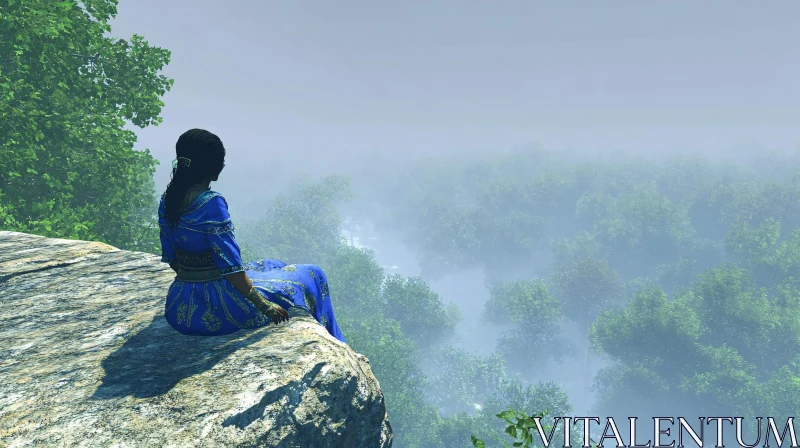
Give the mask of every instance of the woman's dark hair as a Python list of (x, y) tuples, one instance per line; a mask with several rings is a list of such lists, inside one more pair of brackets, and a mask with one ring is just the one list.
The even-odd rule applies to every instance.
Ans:
[(180, 136), (176, 144), (176, 156), (178, 160), (177, 166), (173, 168), (172, 175), (164, 196), (165, 216), (170, 227), (174, 229), (182, 212), (182, 207), (185, 196), (189, 188), (193, 185), (208, 179), (215, 179), (220, 173), (224, 167), (225, 149), (223, 144), (219, 137), (208, 131), (201, 129), (191, 129)]

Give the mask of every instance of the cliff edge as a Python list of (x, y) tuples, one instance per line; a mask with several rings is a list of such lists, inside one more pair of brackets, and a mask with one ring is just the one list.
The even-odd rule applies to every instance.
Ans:
[(0, 447), (42, 446), (55, 447), (214, 447), (391, 448), (392, 435), (382, 393), (366, 358), (332, 337), (311, 318), (299, 317), (279, 326), (215, 337), (187, 337), (173, 330), (163, 319), (164, 298), (175, 273), (155, 255), (121, 250), (101, 243), (48, 238), (16, 232), (0, 232)]

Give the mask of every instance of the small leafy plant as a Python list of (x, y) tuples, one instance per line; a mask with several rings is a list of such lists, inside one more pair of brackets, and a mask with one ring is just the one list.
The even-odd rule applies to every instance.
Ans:
[[(509, 424), (503, 432), (516, 441), (509, 445), (506, 441), (498, 440), (506, 448), (516, 447), (523, 448), (531, 448), (533, 445), (533, 435), (538, 431), (535, 419), (541, 419), (549, 413), (547, 411), (532, 415), (527, 415), (516, 410), (509, 406), (509, 409), (495, 416), (502, 419)], [(472, 434), (471, 441), (474, 447), (479, 448), (486, 448), (486, 443)], [(552, 425), (546, 425), (542, 424), (543, 433), (549, 433), (552, 429)], [(593, 443), (595, 441), (590, 439)]]

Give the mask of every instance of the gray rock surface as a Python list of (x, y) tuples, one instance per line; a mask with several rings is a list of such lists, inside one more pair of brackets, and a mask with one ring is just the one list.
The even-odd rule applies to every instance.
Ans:
[(366, 358), (332, 337), (310, 317), (298, 317), (283, 325), (218, 337), (190, 337), (175, 332), (163, 319), (163, 300), (174, 273), (154, 255), (116, 249), (101, 243), (46, 238), (16, 232), (0, 232), (0, 447), (44, 446), (51, 447), (290, 447), (314, 448), (337, 447), (390, 448), (392, 437), (382, 393)]

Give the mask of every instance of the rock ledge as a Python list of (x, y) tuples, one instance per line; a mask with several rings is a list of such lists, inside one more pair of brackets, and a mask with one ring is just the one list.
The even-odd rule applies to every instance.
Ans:
[(0, 447), (44, 446), (53, 447), (214, 447), (391, 448), (392, 435), (381, 390), (367, 359), (332, 337), (311, 318), (295, 318), (285, 325), (218, 337), (190, 337), (175, 332), (163, 319), (163, 300), (174, 273), (154, 255), (121, 250), (99, 243), (48, 238), (15, 232), (0, 232)]

